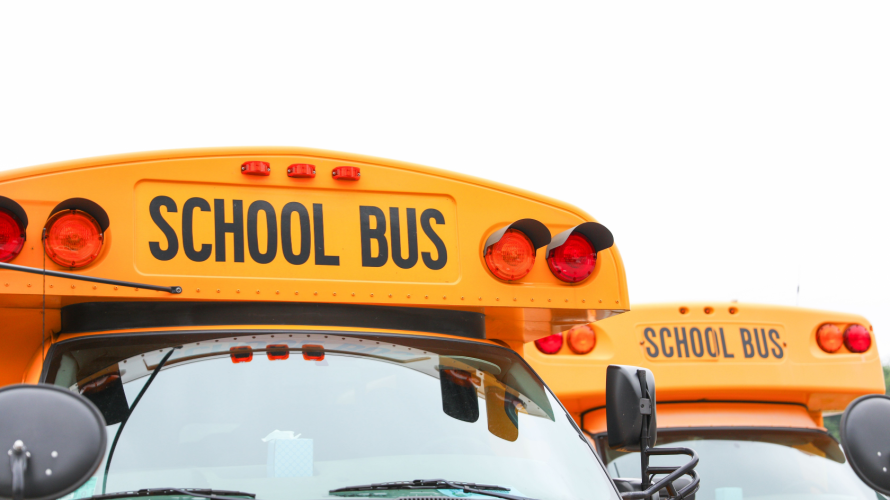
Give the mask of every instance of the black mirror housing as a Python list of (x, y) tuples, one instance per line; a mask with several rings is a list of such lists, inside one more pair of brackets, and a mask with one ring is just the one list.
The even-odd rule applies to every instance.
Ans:
[(846, 457), (852, 468), (862, 481), (873, 489), (885, 495), (890, 495), (890, 431), (890, 397), (882, 395), (868, 395), (855, 399), (848, 407), (842, 417), (840, 425), (841, 440)]
[[(643, 416), (648, 415), (648, 431), (649, 441), (647, 447), (654, 446), (656, 441), (656, 405), (654, 376), (650, 370), (633, 366), (611, 365), (607, 367), (606, 386), (606, 406), (608, 441), (610, 448), (626, 452), (641, 451), (641, 434), (643, 430)], [(642, 380), (645, 380), (645, 396)]]
[(0, 496), (17, 500), (50, 500), (59, 498), (73, 491), (85, 483), (97, 469), (105, 454), (107, 441), (106, 426), (102, 415), (93, 403), (76, 393), (50, 385), (19, 384), (0, 389), (0, 451), (8, 449), (9, 459), (0, 464)]

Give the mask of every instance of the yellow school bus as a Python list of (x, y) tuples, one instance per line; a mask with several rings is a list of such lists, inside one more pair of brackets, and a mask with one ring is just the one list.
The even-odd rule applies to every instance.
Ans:
[(553, 333), (613, 316), (629, 309), (624, 267), (609, 230), (572, 205), (496, 183), (418, 165), (349, 154), (298, 148), (240, 148), (152, 152), (78, 160), (0, 173), (0, 313), (4, 322), (0, 367), (0, 385), (42, 382), (78, 392), (94, 403), (106, 421), (109, 449), (94, 476), (67, 498), (114, 498), (184, 496), (215, 498), (310, 499), (352, 497), (455, 496), (546, 499), (617, 498), (617, 490), (572, 418), (521, 357), (522, 345)]
[[(798, 498), (876, 498), (844, 463), (844, 456), (837, 443), (823, 428), (822, 412), (843, 409), (858, 396), (884, 392), (882, 372), (871, 324), (861, 316), (800, 308), (731, 303), (694, 303), (633, 306), (632, 311), (599, 323), (580, 326), (525, 346), (525, 357), (562, 401), (597, 449), (613, 478), (634, 474), (640, 461), (637, 453), (625, 453), (609, 449), (606, 437), (605, 395), (602, 386), (607, 364), (626, 364), (649, 367), (658, 379), (657, 446), (688, 446), (700, 453), (702, 485), (696, 495), (699, 500), (741, 500), (747, 498), (793, 499)], [(658, 466), (660, 457), (654, 457), (652, 463)]]

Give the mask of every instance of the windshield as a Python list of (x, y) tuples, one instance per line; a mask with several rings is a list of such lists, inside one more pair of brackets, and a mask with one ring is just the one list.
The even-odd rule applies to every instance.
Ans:
[[(509, 487), (509, 494), (540, 499), (618, 499), (599, 461), (557, 401), (516, 353), (502, 347), (474, 342), (416, 336), (303, 332), (226, 334), (218, 338), (177, 336), (177, 342), (162, 343), (150, 336), (85, 341), (60, 344), (52, 357), (47, 382), (80, 392), (97, 404), (108, 422), (109, 447), (124, 420), (106, 480), (103, 476), (105, 462), (74, 498), (96, 494), (116, 492), (150, 488), (206, 488), (254, 493), (261, 500), (319, 499), (349, 496), (408, 497), (409, 491), (329, 491), (373, 483), (433, 479)], [(128, 417), (128, 409), (162, 359), (176, 345), (175, 349)], [(444, 496), (473, 496), (448, 488), (409, 493)]]
[[(760, 430), (672, 431), (659, 429), (657, 447), (687, 447), (695, 450), (700, 459), (696, 469), (701, 479), (701, 486), (695, 500), (802, 500), (807, 499), (830, 500), (884, 500), (861, 482), (845, 462), (843, 453), (835, 440), (825, 433), (816, 431)], [(623, 453), (608, 449), (604, 439), (599, 439), (610, 476), (615, 477), (639, 477), (640, 462), (639, 453)], [(664, 456), (652, 456), (649, 465), (676, 465), (676, 457)]]

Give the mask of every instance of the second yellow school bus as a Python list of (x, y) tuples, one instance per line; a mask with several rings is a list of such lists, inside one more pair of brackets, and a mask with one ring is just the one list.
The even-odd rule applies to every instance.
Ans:
[[(875, 493), (867, 488), (844, 463), (843, 452), (823, 426), (822, 412), (843, 410), (856, 396), (884, 392), (882, 371), (871, 324), (862, 316), (790, 307), (710, 302), (634, 306), (630, 312), (595, 324), (575, 328), (526, 345), (524, 355), (562, 401), (593, 442), (613, 478), (637, 475), (640, 457), (609, 449), (606, 437), (605, 395), (602, 386), (608, 364), (625, 364), (649, 367), (657, 377), (657, 446), (688, 446), (700, 454), (701, 487), (696, 496), (699, 500), (788, 499), (875, 499)], [(658, 457), (652, 457), (652, 465), (663, 465)]]
[(127, 498), (185, 496), (169, 488), (188, 488), (195, 498), (248, 497), (276, 500), (358, 497), (449, 496), (616, 500), (619, 494), (578, 427), (518, 353), (527, 341), (626, 311), (628, 303), (623, 263), (608, 229), (571, 205), (496, 183), (413, 164), (349, 154), (298, 148), (236, 148), (154, 152), (89, 159), (3, 172), (0, 177), (0, 312), (3, 322), (0, 385), (43, 382), (83, 394), (100, 409), (108, 425), (109, 453), (93, 477), (73, 497)]

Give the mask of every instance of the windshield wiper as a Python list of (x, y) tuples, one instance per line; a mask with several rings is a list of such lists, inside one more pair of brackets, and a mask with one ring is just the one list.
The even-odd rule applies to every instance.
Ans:
[(329, 493), (333, 495), (340, 493), (352, 492), (396, 490), (439, 489), (452, 489), (461, 490), (465, 493), (472, 493), (510, 500), (534, 500), (529, 498), (498, 492), (500, 491), (507, 492), (511, 489), (502, 486), (450, 481), (442, 479), (418, 479), (410, 481), (377, 483), (353, 486), (330, 490)]
[(84, 500), (105, 500), (125, 498), (153, 496), (187, 496), (203, 498), (211, 500), (244, 500), (244, 497), (255, 498), (256, 494), (236, 491), (195, 488), (180, 489), (178, 488), (150, 488), (133, 491), (125, 491), (91, 496)]

